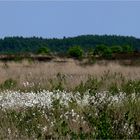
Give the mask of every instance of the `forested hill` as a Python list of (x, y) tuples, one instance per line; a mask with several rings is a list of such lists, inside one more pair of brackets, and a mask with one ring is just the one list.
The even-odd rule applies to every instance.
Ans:
[(103, 44), (110, 47), (111, 46), (119, 45), (120, 46), (129, 45), (133, 47), (137, 51), (139, 50), (140, 52), (140, 39), (138, 39), (134, 37), (123, 36), (109, 35), (81, 35), (81, 36), (65, 38), (65, 37), (62, 39), (52, 38), (54, 39), (47, 39), (35, 37), (28, 38), (18, 37), (5, 37), (4, 39), (0, 39), (0, 52), (1, 54), (6, 53), (22, 53), (29, 52), (36, 53), (39, 48), (42, 47), (47, 47), (53, 52), (55, 52), (60, 53), (58, 52), (65, 53), (68, 49), (69, 47), (77, 45), (82, 47), (85, 50), (96, 47), (98, 45)]

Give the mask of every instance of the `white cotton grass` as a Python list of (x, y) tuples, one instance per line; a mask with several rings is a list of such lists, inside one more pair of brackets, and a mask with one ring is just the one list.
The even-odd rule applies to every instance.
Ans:
[[(30, 92), (12, 91), (7, 90), (0, 93), (0, 105), (1, 109), (15, 108), (19, 108), (34, 107), (34, 106), (51, 108), (54, 100), (59, 100), (60, 104), (66, 106), (68, 106), (70, 102), (76, 101), (77, 104), (81, 106), (85, 106), (90, 104), (91, 103), (95, 106), (109, 101), (111, 103), (109, 104), (121, 103), (121, 101), (125, 99), (126, 95), (125, 93), (120, 92), (119, 94), (115, 95), (110, 95), (109, 96), (108, 91), (97, 93), (93, 96), (90, 95), (88, 91), (84, 94), (83, 95), (81, 99), (81, 94), (78, 92), (74, 93), (70, 92), (55, 90), (57, 91), (51, 91), (53, 92), (46, 90), (36, 92), (38, 93)], [(133, 96), (134, 99), (134, 94), (132, 94)]]

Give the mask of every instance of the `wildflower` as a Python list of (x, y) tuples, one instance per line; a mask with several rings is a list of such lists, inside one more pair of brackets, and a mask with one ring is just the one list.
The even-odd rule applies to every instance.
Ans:
[(8, 133), (10, 136), (11, 132), (11, 129), (9, 127), (8, 129)]
[(46, 132), (47, 130), (47, 126), (43, 127), (43, 132)]

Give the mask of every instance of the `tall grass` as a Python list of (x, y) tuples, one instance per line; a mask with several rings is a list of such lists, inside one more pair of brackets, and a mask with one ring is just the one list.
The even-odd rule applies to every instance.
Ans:
[[(89, 78), (90, 77), (100, 80), (102, 77), (102, 81), (105, 81), (105, 79), (110, 79), (103, 83), (105, 87), (109, 81), (109, 86), (111, 82), (114, 84), (118, 83), (119, 84), (125, 76), (125, 80), (139, 80), (140, 78), (140, 67), (122, 66), (116, 63), (112, 62), (104, 65), (102, 64), (98, 64), (81, 66), (79, 61), (69, 59), (68, 62), (46, 62), (48, 63), (41, 62), (43, 63), (33, 62), (24, 61), (21, 63), (10, 62), (4, 63), (0, 62), (0, 84), (2, 84), (6, 81), (10, 79), (11, 79), (17, 83), (15, 87), (15, 88), (20, 89), (26, 89), (30, 87), (32, 89), (35, 87), (48, 89), (57, 88), (56, 85), (62, 87), (62, 85), (65, 90), (71, 90), (78, 86), (81, 82), (81, 80), (84, 84)], [(62, 83), (59, 82), (61, 81)]]
[(106, 65), (108, 66), (97, 65), (82, 67), (76, 64), (73, 61), (68, 63), (34, 63), (30, 64), (26, 62), (22, 63), (13, 63), (1, 64), (0, 68), (1, 70), (0, 98), (0, 139), (41, 139), (108, 139), (140, 139), (140, 76), (140, 67), (125, 67), (113, 63)]

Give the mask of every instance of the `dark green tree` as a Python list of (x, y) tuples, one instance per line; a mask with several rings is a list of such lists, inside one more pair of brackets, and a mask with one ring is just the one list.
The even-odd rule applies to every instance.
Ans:
[(46, 47), (42, 47), (38, 49), (37, 54), (42, 54), (43, 55), (50, 54), (50, 49), (49, 49)]
[(75, 47), (70, 47), (68, 51), (68, 55), (72, 57), (76, 58), (80, 59), (78, 58), (82, 58), (83, 54), (83, 49), (79, 46), (73, 46)]
[(102, 57), (107, 58), (111, 58), (112, 56), (112, 51), (110, 47), (103, 45), (97, 45), (94, 52), (96, 52), (94, 53)]
[(130, 53), (134, 52), (134, 48), (132, 46), (128, 45), (123, 45), (125, 46), (122, 46), (123, 53)]
[[(82, 36), (72, 37), (65, 37), (62, 39), (54, 38), (46, 39), (48, 38), (34, 37), (29, 37), (31, 38), (23, 37), (5, 37), (4, 39), (0, 39), (0, 53), (10, 54), (29, 53), (37, 53), (37, 52), (40, 48), (41, 47), (45, 47), (47, 46), (51, 51), (52, 52), (56, 52), (57, 54), (66, 53), (69, 48), (69, 47), (74, 46), (81, 46), (81, 47), (85, 52), (89, 49), (91, 48), (93, 49), (98, 45), (104, 44), (106, 46), (110, 46), (108, 47), (115, 46), (125, 46), (121, 48), (123, 48), (123, 52), (132, 52), (132, 49), (129, 47), (132, 46), (133, 46), (135, 51), (140, 52), (140, 39), (133, 37), (124, 36), (110, 35), (80, 35)], [(127, 45), (128, 45), (130, 46), (128, 47)]]
[(110, 48), (109, 47), (105, 49), (102, 55), (103, 57), (108, 59), (111, 58), (112, 58), (112, 52)]
[(112, 53), (119, 53), (123, 52), (123, 50), (121, 46), (112, 46), (111, 49)]

